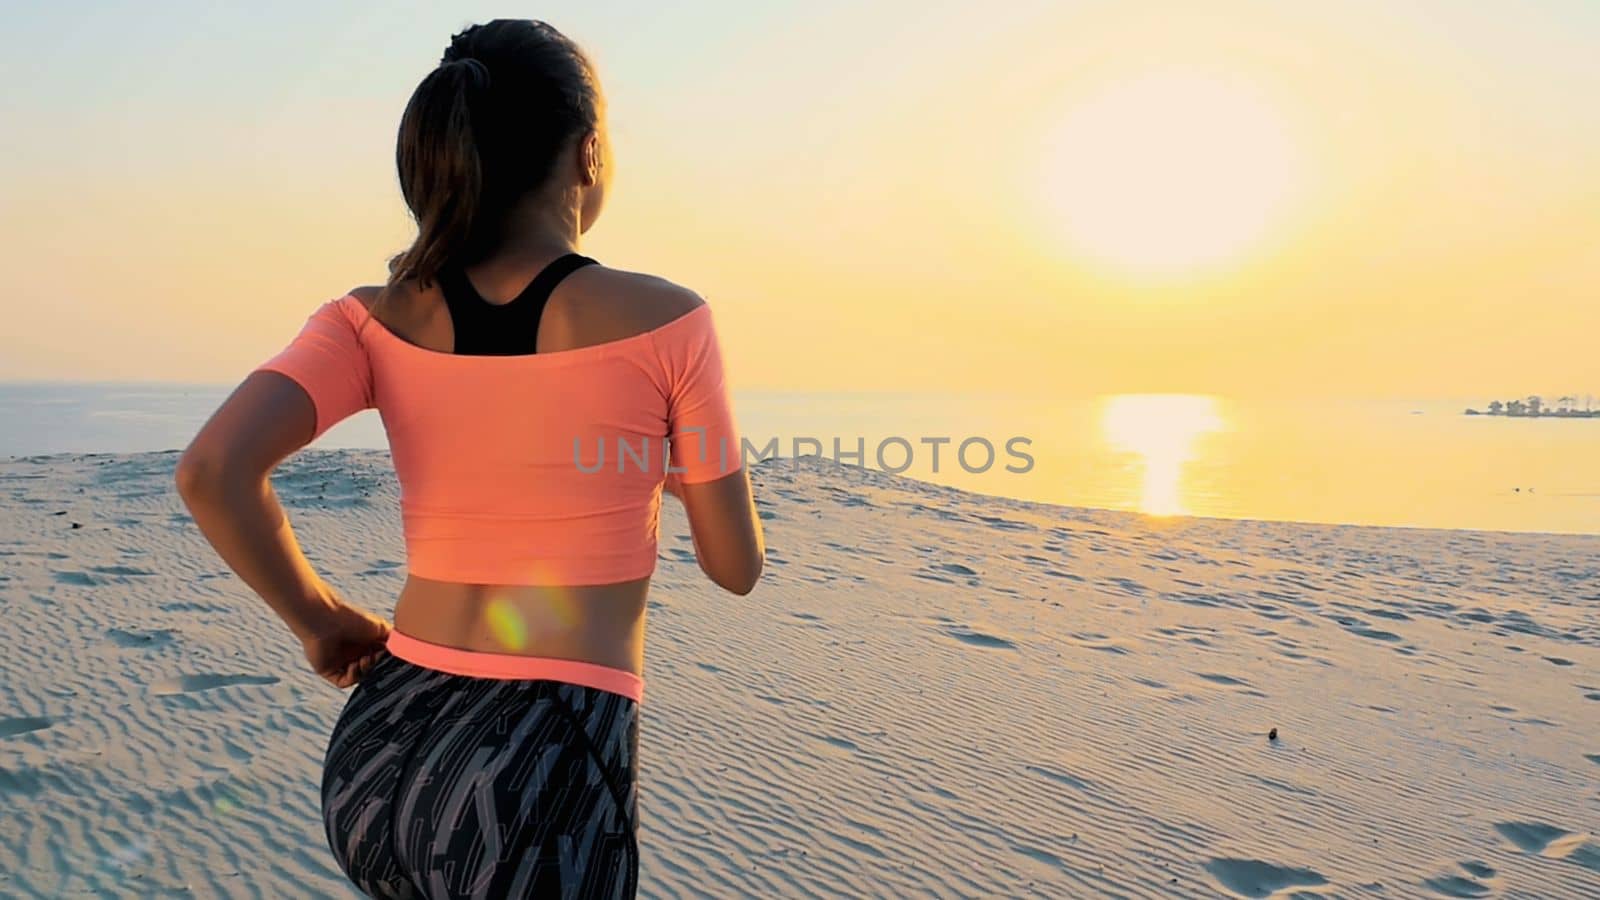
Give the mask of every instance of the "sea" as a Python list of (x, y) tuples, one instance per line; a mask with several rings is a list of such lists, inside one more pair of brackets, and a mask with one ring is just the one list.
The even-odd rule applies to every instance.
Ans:
[[(1194, 516), (1362, 525), (1559, 533), (1600, 533), (1600, 419), (1514, 418), (1464, 415), (1472, 399), (1251, 400), (1200, 394), (1132, 394), (1085, 396), (980, 393), (752, 391), (734, 395), (747, 461), (776, 457), (769, 466), (812, 454), (983, 493), (1065, 505), (1135, 511), (1157, 517)], [(201, 385), (22, 382), (0, 384), (0, 458), (70, 453), (127, 453), (181, 449), (226, 396), (229, 387)], [(386, 436), (377, 413), (366, 411), (321, 436), (318, 448), (383, 448)]]

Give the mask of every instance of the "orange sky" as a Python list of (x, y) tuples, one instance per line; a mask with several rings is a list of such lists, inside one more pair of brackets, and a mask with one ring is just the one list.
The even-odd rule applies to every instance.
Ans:
[[(584, 248), (609, 264), (656, 272), (697, 289), (717, 305), (737, 383), (745, 388), (993, 388), (1065, 393), (1149, 391), (1463, 396), (1600, 391), (1600, 53), (1600, 10), (1583, 3), (1440, 3), (1208, 4), (1203, 16), (1178, 3), (856, 4), (691, 4), (646, 12), (620, 3), (555, 6), (548, 17), (593, 50), (609, 91), (620, 174), (611, 206)], [(318, 302), (375, 279), (411, 233), (394, 181), (392, 140), (400, 109), (453, 30), (492, 9), (307, 4), (300, 10), (202, 12), (0, 13), (19, 48), (0, 74), (36, 86), (6, 99), (10, 137), (0, 149), (0, 236), (10, 277), (0, 378), (233, 381), (284, 342)]]

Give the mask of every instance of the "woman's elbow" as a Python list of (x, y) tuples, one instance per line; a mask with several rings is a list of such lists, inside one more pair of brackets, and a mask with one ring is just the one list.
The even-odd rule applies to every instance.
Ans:
[(231, 481), (245, 477), (237, 460), (231, 460), (227, 454), (218, 452), (198, 444), (193, 444), (181, 454), (175, 469), (174, 478), (177, 492), (187, 506), (191, 507), (215, 497), (227, 490)]
[(749, 595), (760, 579), (764, 565), (763, 555), (756, 555), (749, 560), (743, 561), (741, 565), (724, 567), (723, 571), (708, 573), (719, 586), (731, 593), (741, 596)]
[(187, 505), (192, 505), (195, 500), (209, 492), (218, 480), (216, 473), (218, 466), (204, 454), (197, 452), (192, 446), (182, 453), (175, 468), (174, 479), (177, 492)]

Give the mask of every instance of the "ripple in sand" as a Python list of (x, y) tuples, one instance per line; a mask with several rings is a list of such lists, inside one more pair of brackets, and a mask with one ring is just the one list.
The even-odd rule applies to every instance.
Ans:
[(56, 723), (58, 719), (46, 716), (31, 716), (0, 719), (0, 739), (13, 737), (19, 735), (45, 729)]
[(815, 735), (814, 737), (833, 748), (850, 753), (856, 753), (860, 752), (860, 747), (855, 743), (847, 739), (837, 737), (822, 735)]
[(1026, 769), (1058, 783), (1080, 790), (1086, 791), (1094, 789), (1093, 783), (1068, 773), (1058, 771), (1037, 765), (1027, 765)]
[(123, 577), (138, 577), (155, 576), (155, 572), (124, 565), (111, 565), (107, 566), (97, 566), (91, 567), (91, 571), (99, 574)]
[(1217, 858), (1205, 863), (1205, 869), (1221, 884), (1238, 895), (1249, 898), (1264, 898), (1282, 890), (1300, 887), (1315, 887), (1327, 884), (1327, 879), (1313, 870), (1280, 866), (1257, 860), (1226, 858)]
[(108, 630), (107, 634), (114, 644), (124, 647), (149, 648), (168, 644), (175, 640), (175, 632), (168, 629), (151, 630), (147, 631), (117, 629), (113, 628)]
[(1446, 874), (1423, 880), (1423, 885), (1436, 893), (1447, 897), (1460, 898), (1473, 898), (1486, 896), (1491, 892), (1489, 887), (1475, 880), (1455, 875)]
[(228, 612), (227, 608), (219, 605), (195, 602), (177, 601), (163, 604), (158, 607), (162, 612), (194, 613), (217, 612)]
[(1249, 683), (1241, 679), (1223, 674), (1215, 673), (1194, 673), (1197, 677), (1213, 683), (1228, 686), (1233, 686), (1248, 687)]
[(175, 678), (162, 680), (151, 684), (152, 693), (158, 696), (175, 695), (209, 690), (238, 685), (268, 685), (278, 683), (280, 679), (274, 676), (207, 674), (186, 674)]
[(1124, 655), (1132, 652), (1124, 644), (1103, 634), (1095, 633), (1074, 633), (1068, 636), (1072, 642), (1087, 649), (1110, 653), (1118, 655)]
[(51, 573), (54, 580), (60, 584), (83, 587), (100, 586), (103, 582), (88, 572), (78, 571), (57, 571)]
[(967, 644), (988, 649), (1015, 649), (1016, 644), (1010, 640), (991, 634), (962, 626), (949, 626), (944, 629), (944, 633), (953, 638)]

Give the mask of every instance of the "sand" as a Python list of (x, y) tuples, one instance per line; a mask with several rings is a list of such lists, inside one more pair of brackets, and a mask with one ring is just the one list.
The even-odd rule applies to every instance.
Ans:
[[(721, 594), (698, 574), (677, 506), (666, 517), (651, 615), (641, 770), (642, 896), (1177, 896), (1598, 897), (1600, 886), (1600, 538), (1151, 518), (990, 498), (822, 462), (768, 461), (754, 475), (770, 546), (769, 574), (750, 597)], [(40, 456), (0, 464), (0, 896), (353, 897), (324, 844), (317, 789), (326, 738), (346, 696), (308, 673), (288, 632), (210, 553), (172, 493), (172, 454)], [(394, 482), (379, 451), (308, 452), (290, 462), (276, 481), (315, 563), (356, 601), (387, 613), (404, 570)]]

